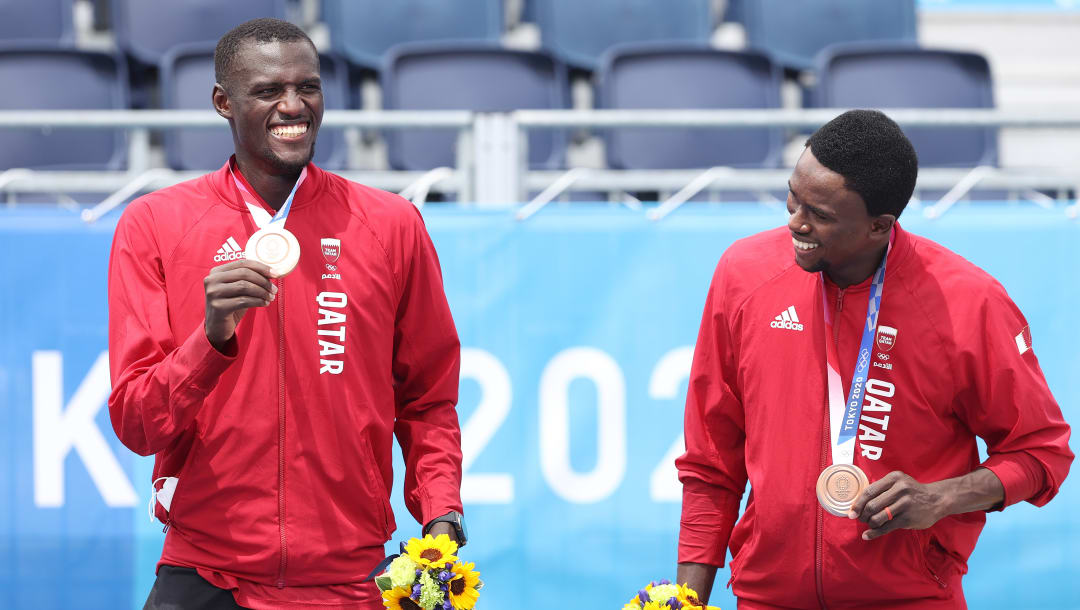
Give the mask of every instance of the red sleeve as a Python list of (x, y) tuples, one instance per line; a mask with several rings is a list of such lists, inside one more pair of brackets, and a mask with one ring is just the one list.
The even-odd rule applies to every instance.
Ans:
[(410, 512), (421, 525), (452, 510), (461, 511), (460, 488), (462, 472), (461, 436), (456, 409), (458, 394), (460, 359), (460, 345), (443, 288), (440, 266), (436, 253), (417, 210), (409, 203), (412, 212), (402, 238), (402, 292), (398, 307), (394, 341), (393, 377), (395, 386), (396, 418), (395, 431), (405, 460), (404, 498)]
[(200, 326), (180, 345), (175, 344), (169, 318), (162, 260), (156, 240), (150, 210), (137, 201), (127, 209), (119, 221), (113, 241), (109, 271), (109, 352), (112, 389), (109, 399), (110, 418), (117, 436), (129, 449), (141, 455), (151, 455), (164, 449), (192, 423), (206, 395), (214, 388), (221, 373), (236, 358), (224, 355), (213, 349)]
[(729, 538), (737, 517), (747, 478), (744, 456), (744, 414), (742, 404), (733, 388), (736, 374), (724, 301), (723, 259), (715, 272), (706, 302), (693, 360), (684, 417), (686, 452), (675, 461), (683, 487), (683, 498), (679, 540), (678, 561), (723, 566)]
[(1033, 350), (1027, 321), (999, 284), (994, 283), (986, 299), (974, 316), (976, 322), (957, 327), (967, 333), (959, 337), (961, 363), (969, 389), (961, 393), (960, 414), (972, 431), (987, 442), (988, 459), (982, 464), (999, 478), (1005, 490), (1003, 507), (1025, 500), (1040, 507), (1054, 497), (1067, 474), (1073, 457), (1068, 445), (1070, 430), (1046, 382)]

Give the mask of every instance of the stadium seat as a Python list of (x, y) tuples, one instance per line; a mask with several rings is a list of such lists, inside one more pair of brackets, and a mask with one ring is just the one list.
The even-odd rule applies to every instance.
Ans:
[(62, 43), (67, 44), (72, 43), (74, 38), (73, 21), (73, 0), (0, 0), (0, 41), (32, 41)]
[[(993, 108), (992, 79), (988, 62), (981, 54), (921, 48), (901, 43), (850, 43), (828, 47), (820, 55), (817, 62), (818, 82), (814, 95), (815, 106), (844, 108)], [(997, 129), (933, 128), (904, 128), (919, 154), (920, 167), (973, 167), (979, 165), (996, 165), (998, 161)]]
[(355, 66), (377, 71), (381, 66), (384, 53), (391, 47), (400, 43), (448, 40), (477, 40), (498, 41), (503, 27), (503, 0), (322, 0), (323, 19), (329, 26), (332, 48)]
[[(725, 51), (686, 44), (642, 44), (617, 46), (604, 57), (600, 78), (598, 105), (603, 108), (622, 109), (663, 109), (776, 108), (780, 106), (781, 72), (766, 55), (754, 52)], [(702, 128), (672, 129), (608, 129), (605, 134), (608, 166), (621, 169), (707, 168), (717, 166), (772, 168), (780, 165), (783, 140), (783, 129), (706, 129)]]
[[(168, 53), (162, 63), (162, 106), (171, 109), (212, 109), (211, 93), (214, 83), (213, 44), (199, 43), (192, 45), (181, 45)], [(234, 152), (234, 145), (228, 125), (223, 118), (221, 129), (188, 129), (168, 130), (163, 133), (168, 166), (180, 170), (210, 170), (218, 168)], [(347, 69), (342, 60), (328, 55), (320, 55), (325, 109), (345, 109), (348, 94)], [(317, 141), (315, 163), (326, 169), (343, 169), (347, 164), (347, 151), (343, 130), (322, 129)]]
[(824, 47), (835, 43), (871, 40), (916, 41), (916, 19), (915, 0), (776, 0), (755, 0), (740, 3), (741, 17), (745, 27), (748, 47), (766, 52), (787, 69), (804, 70), (812, 68), (815, 56)]
[[(0, 110), (92, 110), (123, 109), (127, 107), (127, 83), (124, 63), (115, 55), (103, 52), (75, 50), (48, 45), (0, 45), (0, 82), (19, 84), (8, 95), (0, 96)], [(34, 129), (16, 130), (0, 130), (0, 170), (11, 168), (83, 170), (122, 169), (126, 158), (126, 139), (122, 130), (94, 129), (77, 130), (67, 129), (45, 130)]]
[(210, 0), (158, 1), (134, 0), (111, 0), (113, 25), (118, 45), (132, 57), (146, 65), (158, 65), (167, 51), (175, 46), (186, 43), (215, 42), (230, 29), (248, 20), (261, 17), (274, 17), (283, 19), (287, 17), (287, 0), (236, 0), (230, 1)]
[(544, 47), (569, 65), (591, 71), (597, 69), (602, 53), (620, 43), (681, 40), (705, 42), (709, 38), (713, 25), (709, 0), (589, 0), (535, 0), (534, 10)]
[[(388, 52), (385, 67), (381, 73), (384, 107), (389, 110), (437, 110), (507, 111), (517, 109), (557, 109), (570, 107), (565, 68), (551, 56), (543, 53), (504, 49), (494, 44), (472, 43), (417, 43), (395, 47)], [(455, 166), (455, 146), (457, 135), (451, 130), (416, 130), (392, 130), (386, 135), (389, 160), (392, 167), (405, 170), (426, 170), (441, 166)], [(531, 166), (537, 168), (558, 168), (564, 166), (565, 134), (561, 131), (530, 133), (528, 158)]]

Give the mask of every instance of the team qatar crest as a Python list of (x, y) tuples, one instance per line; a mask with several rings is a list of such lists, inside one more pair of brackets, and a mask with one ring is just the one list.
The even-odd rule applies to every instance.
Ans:
[(321, 238), (321, 245), (323, 256), (329, 266), (337, 262), (341, 252), (341, 244), (339, 239), (333, 238)]
[(876, 346), (880, 352), (888, 352), (892, 349), (896, 342), (897, 336), (897, 329), (892, 327), (879, 325), (877, 330), (876, 341)]

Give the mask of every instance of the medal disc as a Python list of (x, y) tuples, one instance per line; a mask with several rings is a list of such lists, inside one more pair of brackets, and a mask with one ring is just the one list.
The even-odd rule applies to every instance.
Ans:
[(828, 512), (836, 516), (846, 516), (858, 495), (869, 486), (869, 481), (861, 469), (851, 464), (833, 464), (825, 469), (819, 476), (816, 486), (817, 497), (823, 508)]
[(274, 226), (278, 223), (272, 223), (259, 230), (249, 238), (245, 248), (246, 259), (260, 262), (270, 267), (273, 273), (279, 277), (283, 277), (292, 271), (299, 262), (300, 254), (299, 244), (295, 236), (282, 226)]

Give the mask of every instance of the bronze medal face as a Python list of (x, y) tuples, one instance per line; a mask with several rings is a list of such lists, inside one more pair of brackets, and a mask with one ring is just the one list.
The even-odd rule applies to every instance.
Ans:
[(285, 228), (280, 226), (270, 225), (261, 229), (250, 237), (245, 249), (247, 258), (264, 263), (279, 277), (286, 275), (294, 269), (299, 261), (300, 251), (299, 244), (295, 236)]
[(851, 464), (833, 464), (822, 471), (817, 482), (816, 489), (819, 502), (826, 511), (836, 516), (846, 516), (858, 495), (870, 484), (867, 477), (858, 467)]

